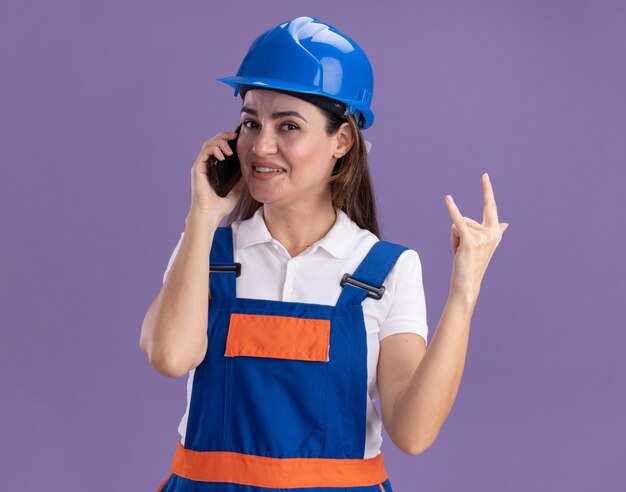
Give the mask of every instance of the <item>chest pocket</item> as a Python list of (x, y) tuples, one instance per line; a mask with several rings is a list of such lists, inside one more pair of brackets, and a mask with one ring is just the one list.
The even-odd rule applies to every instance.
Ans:
[(331, 320), (245, 313), (231, 313), (225, 347), (225, 389), (223, 433), (223, 441), (225, 448), (236, 452), (277, 457), (318, 457), (322, 454), (324, 438)]
[(316, 361), (328, 361), (330, 336), (330, 320), (268, 315), (246, 314), (231, 313), (225, 353), (225, 357), (243, 356), (277, 358), (291, 360)]

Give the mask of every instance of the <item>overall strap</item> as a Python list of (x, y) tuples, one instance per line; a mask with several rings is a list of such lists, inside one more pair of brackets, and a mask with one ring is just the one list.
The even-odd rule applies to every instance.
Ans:
[(379, 300), (384, 294), (384, 290), (383, 283), (389, 273), (392, 269), (402, 252), (408, 249), (407, 247), (381, 240), (378, 240), (373, 246), (352, 275), (346, 273), (341, 280), (341, 284), (343, 288), (342, 292), (337, 302), (337, 305), (344, 305), (359, 304), (368, 296)]
[(234, 262), (234, 253), (232, 231), (232, 227), (218, 227), (215, 232), (210, 254), (210, 272), (209, 276), (210, 292), (211, 298), (236, 298), (236, 279), (240, 274), (241, 264)]

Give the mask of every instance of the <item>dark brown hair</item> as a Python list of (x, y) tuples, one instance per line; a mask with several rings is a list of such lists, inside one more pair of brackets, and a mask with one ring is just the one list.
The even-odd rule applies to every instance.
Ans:
[[(333, 207), (341, 210), (362, 229), (367, 229), (382, 240), (378, 222), (375, 197), (368, 166), (367, 154), (363, 136), (355, 118), (352, 114), (342, 116), (329, 112), (320, 106), (316, 105), (326, 118), (325, 130), (328, 136), (334, 135), (343, 123), (348, 122), (355, 140), (348, 152), (337, 160), (329, 182)], [(241, 195), (236, 205), (227, 218), (226, 226), (229, 227), (235, 220), (246, 220), (252, 217), (259, 207), (263, 205), (252, 197), (245, 184)], [(280, 91), (297, 97), (299, 94)], [(245, 91), (241, 95), (243, 100)]]

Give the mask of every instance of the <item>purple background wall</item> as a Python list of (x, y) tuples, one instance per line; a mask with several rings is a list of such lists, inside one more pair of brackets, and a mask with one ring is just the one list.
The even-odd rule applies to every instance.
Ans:
[(234, 126), (240, 102), (216, 77), (234, 74), (251, 41), (263, 30), (297, 15), (314, 15), (349, 33), (367, 52), (375, 69), (374, 126), (364, 133), (373, 144), (371, 162), (385, 238), (417, 249), (422, 259), (431, 340), (448, 294), (452, 259), (445, 194), (452, 194), (463, 214), (482, 222), (481, 173), (490, 172), (501, 221), (511, 223), (487, 270), (472, 324), (466, 367), (456, 403), (435, 444), (417, 457), (401, 454), (386, 435), (382, 451), (396, 491), (624, 491), (625, 333), (624, 192), (626, 136), (626, 43), (624, 2), (558, 1), (390, 2), (165, 2), (3, 1), (0, 7), (1, 92), (0, 99), (1, 340), (0, 344), (1, 412), (0, 489), (15, 491), (153, 491), (169, 472), (185, 401), (185, 378), (168, 379), (155, 372), (137, 346), (144, 313), (159, 290), (166, 263), (180, 235), (190, 203), (190, 170), (204, 140)]

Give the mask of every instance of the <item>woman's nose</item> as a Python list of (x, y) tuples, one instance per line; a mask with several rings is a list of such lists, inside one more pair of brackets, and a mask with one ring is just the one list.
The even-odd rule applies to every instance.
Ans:
[(256, 136), (253, 140), (253, 144), (252, 149), (254, 153), (260, 157), (267, 155), (275, 154), (277, 150), (277, 146), (275, 137), (274, 133), (272, 129), (263, 128), (259, 131), (258, 131)]

